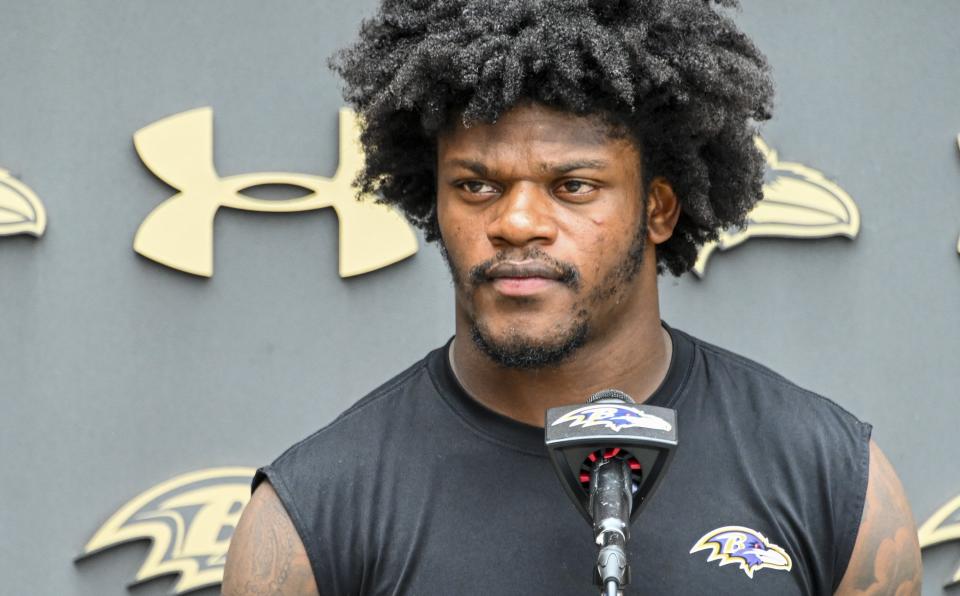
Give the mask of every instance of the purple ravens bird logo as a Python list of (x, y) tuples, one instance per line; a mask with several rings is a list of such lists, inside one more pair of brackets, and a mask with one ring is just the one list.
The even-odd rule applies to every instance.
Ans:
[(792, 570), (792, 561), (789, 555), (780, 547), (772, 543), (762, 534), (749, 528), (738, 526), (726, 526), (712, 531), (700, 538), (690, 551), (690, 554), (705, 550), (710, 552), (707, 562), (718, 561), (720, 566), (735, 564), (751, 579), (756, 571), (762, 569), (777, 569), (787, 571)]
[(672, 428), (671, 424), (659, 417), (646, 413), (640, 408), (623, 405), (607, 404), (592, 404), (574, 410), (563, 415), (553, 423), (553, 427), (567, 422), (571, 428), (578, 427), (587, 428), (601, 426), (617, 432), (625, 428), (645, 428), (669, 432)]
[(120, 508), (95, 534), (85, 546), (81, 559), (117, 545), (136, 540), (150, 540), (152, 544), (146, 559), (136, 575), (135, 585), (164, 575), (178, 574), (179, 578), (173, 589), (173, 594), (180, 594), (221, 583), (229, 542), (243, 509), (249, 500), (254, 468), (232, 467), (202, 470), (178, 476), (145, 491)]

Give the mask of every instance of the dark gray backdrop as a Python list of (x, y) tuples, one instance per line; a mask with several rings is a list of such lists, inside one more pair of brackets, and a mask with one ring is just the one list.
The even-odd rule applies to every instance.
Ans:
[[(0, 0), (0, 164), (34, 189), (45, 203), (51, 221), (45, 238), (0, 237), (0, 594), (122, 595), (147, 553), (145, 543), (124, 546), (73, 565), (88, 538), (119, 506), (147, 488), (183, 472), (224, 465), (261, 465), (452, 334), (452, 292), (442, 263), (432, 246), (391, 268), (348, 280), (337, 277), (337, 224), (332, 211), (276, 216), (224, 210), (216, 221), (216, 276), (208, 281), (165, 269), (132, 253), (132, 238), (141, 220), (172, 192), (142, 167), (130, 141), (135, 130), (168, 115), (207, 104), (215, 109), (216, 162), (222, 174), (280, 170), (331, 175), (336, 165), (338, 83), (325, 66), (325, 58), (348, 41), (375, 2), (208, 0), (90, 0), (82, 3)], [(823, 170), (858, 202), (863, 222), (860, 238), (804, 241), (754, 239), (729, 252), (714, 254), (704, 279), (662, 279), (663, 317), (674, 325), (768, 364), (792, 380), (831, 397), (876, 426), (875, 437), (900, 471), (919, 523), (960, 491), (956, 355), (960, 354), (960, 163), (955, 138), (960, 129), (960, 8), (954, 0), (773, 2), (748, 0), (737, 18), (769, 56), (779, 86), (776, 115), (763, 134), (783, 158)], [(937, 594), (960, 561), (960, 544), (927, 551), (924, 594)], [(129, 591), (143, 596), (167, 593), (173, 582), (163, 578)]]

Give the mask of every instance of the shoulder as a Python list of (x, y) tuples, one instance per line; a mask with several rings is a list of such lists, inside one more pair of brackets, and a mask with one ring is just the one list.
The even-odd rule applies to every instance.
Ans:
[(921, 559), (916, 526), (902, 485), (892, 465), (876, 444), (871, 441), (869, 475), (865, 503), (854, 549), (843, 575), (843, 579), (835, 593), (839, 596), (855, 596), (861, 594), (892, 594), (911, 596), (920, 594), (922, 571)]
[(254, 494), (245, 508), (230, 542), (229, 551), (227, 555), (222, 590), (223, 596), (239, 596), (243, 594), (272, 594), (276, 596), (317, 596), (317, 586), (306, 550), (281, 502), (269, 484), (264, 483)]
[[(372, 496), (377, 494), (378, 487), (375, 483), (357, 482), (357, 477), (372, 478), (383, 468), (390, 468), (388, 461), (392, 454), (406, 451), (402, 446), (391, 449), (409, 433), (397, 432), (397, 428), (410, 428), (404, 421), (430, 401), (433, 382), (427, 369), (428, 360), (438, 354), (434, 351), (362, 398), (325, 426), (290, 447), (270, 464), (258, 470), (253, 482), (252, 505), (260, 499), (266, 503), (251, 514), (250, 528), (280, 524), (271, 520), (282, 517), (286, 524), (282, 529), (287, 537), (295, 537), (302, 546), (313, 573), (325, 590), (335, 594), (356, 592), (354, 582), (364, 572), (360, 557), (341, 557), (329, 548), (327, 544), (351, 544), (362, 551), (359, 537), (371, 535), (362, 524), (373, 523), (376, 517)], [(269, 515), (272, 511), (282, 511), (273, 516)]]
[[(858, 517), (858, 501), (862, 502), (866, 485), (872, 427), (832, 400), (800, 386), (753, 360), (698, 339), (690, 338), (693, 345), (694, 361), (687, 388), (679, 405), (680, 412), (693, 408), (700, 412), (698, 424), (746, 451), (759, 447), (757, 466), (769, 466), (781, 473), (829, 475), (842, 484), (850, 497), (841, 501), (849, 509), (842, 514), (848, 517)], [(838, 485), (821, 489), (840, 490)]]
[(423, 398), (433, 384), (426, 366), (428, 359), (435, 356), (435, 351), (425, 357), (370, 392), (341, 413), (332, 421), (290, 447), (273, 462), (272, 467), (295, 461), (303, 457), (308, 457), (315, 463), (317, 453), (333, 454), (361, 443), (368, 445), (384, 438), (386, 428), (408, 416), (408, 412), (418, 407), (417, 401)]
[(445, 356), (445, 348), (437, 348), (360, 399), (329, 423), (288, 448), (270, 464), (258, 470), (253, 481), (254, 490), (263, 480), (268, 480), (286, 505), (290, 506), (306, 494), (312, 494), (314, 483), (334, 481), (379, 465), (385, 465), (388, 458), (411, 451), (409, 443), (428, 434), (429, 426), (435, 423), (447, 406), (440, 397), (433, 371)]
[(682, 332), (677, 332), (692, 342), (696, 366), (700, 367), (699, 382), (708, 384), (710, 390), (721, 399), (735, 403), (738, 407), (747, 409), (753, 416), (762, 415), (775, 419), (779, 418), (788, 419), (791, 424), (803, 423), (834, 424), (848, 428), (864, 443), (869, 437), (870, 425), (865, 422), (831, 399), (797, 384), (766, 366), (744, 356)]

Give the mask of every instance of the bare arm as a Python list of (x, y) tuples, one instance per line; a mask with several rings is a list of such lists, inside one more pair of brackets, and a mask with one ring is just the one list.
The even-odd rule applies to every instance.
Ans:
[(834, 596), (916, 596), (920, 594), (922, 570), (916, 527), (901, 484), (890, 463), (877, 446), (871, 441), (869, 477), (864, 511), (853, 553), (844, 577)]
[(255, 491), (242, 515), (231, 541), (227, 557), (222, 592), (222, 596), (319, 596), (312, 570), (303, 544), (275, 491), (268, 482), (263, 482)]

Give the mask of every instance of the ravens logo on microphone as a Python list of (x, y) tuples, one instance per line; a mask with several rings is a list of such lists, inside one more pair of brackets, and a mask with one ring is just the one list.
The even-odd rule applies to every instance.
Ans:
[(618, 432), (625, 428), (646, 428), (669, 432), (673, 425), (658, 417), (650, 414), (637, 407), (626, 405), (597, 403), (581, 407), (565, 414), (556, 420), (552, 425), (568, 424), (570, 428), (579, 427), (587, 428), (599, 426)]
[(202, 470), (181, 475), (147, 490), (120, 508), (90, 539), (79, 560), (109, 548), (135, 540), (151, 540), (152, 545), (145, 561), (137, 573), (134, 585), (165, 575), (180, 574), (173, 593), (180, 594), (221, 583), (229, 542), (243, 509), (249, 500), (251, 482), (255, 469), (242, 467), (226, 467)]

